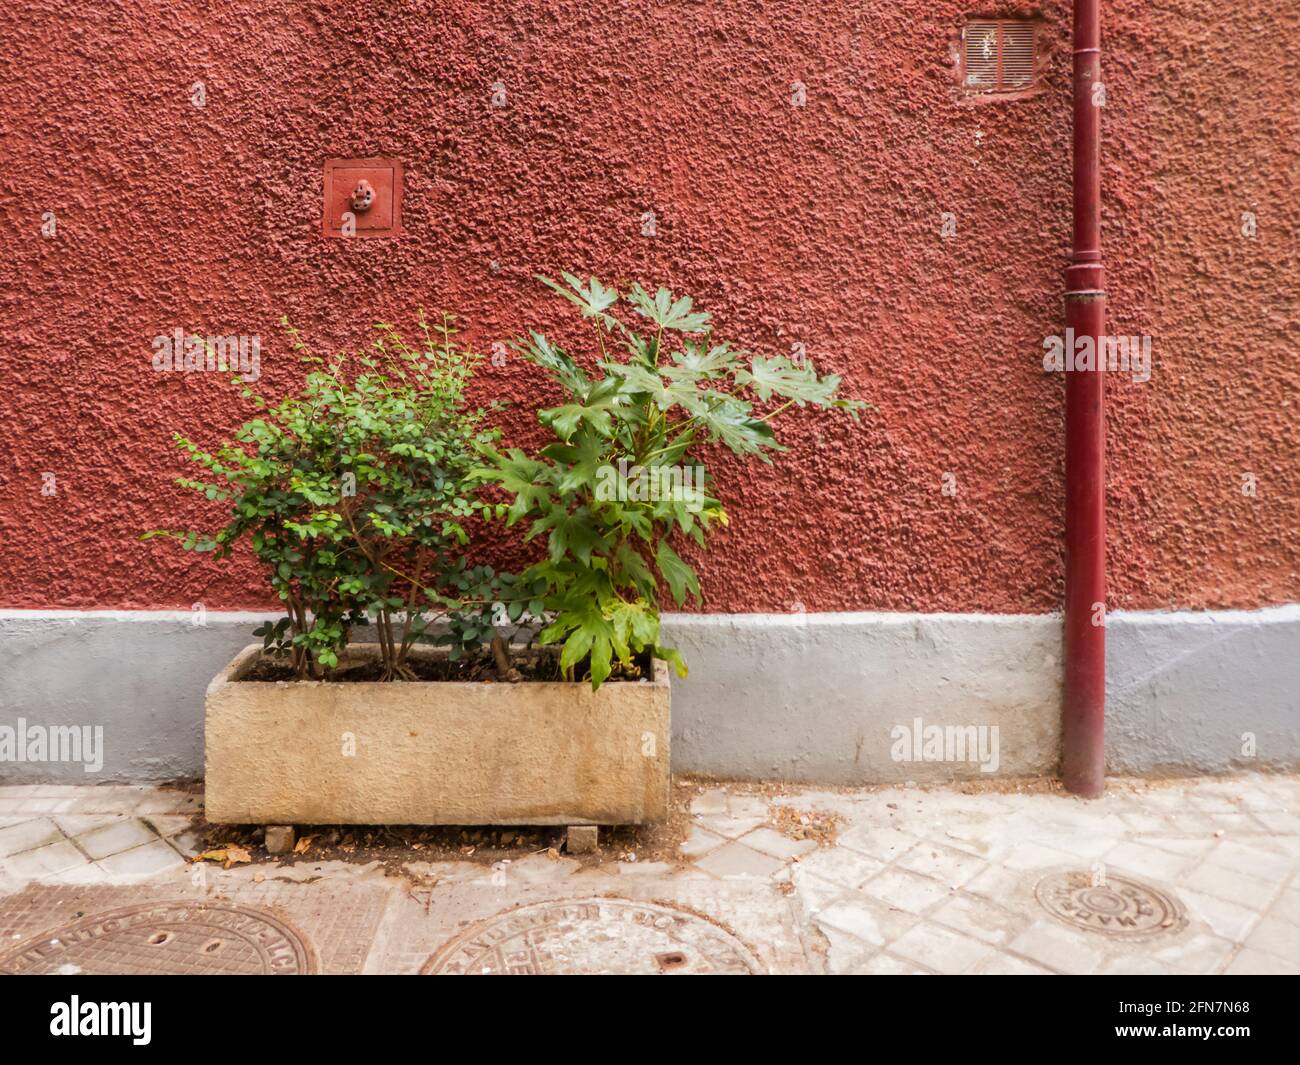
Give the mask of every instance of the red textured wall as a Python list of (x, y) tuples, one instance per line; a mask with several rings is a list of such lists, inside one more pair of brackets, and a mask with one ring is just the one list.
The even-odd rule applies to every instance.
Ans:
[[(715, 312), (722, 332), (755, 348), (788, 351), (793, 341), (880, 409), (861, 425), (797, 413), (781, 430), (792, 451), (771, 468), (716, 461), (732, 524), (699, 562), (709, 609), (1047, 611), (1062, 595), (1062, 379), (1041, 371), (1042, 337), (1058, 331), (1069, 228), (1068, 4), (1041, 8), (1054, 44), (1044, 94), (1006, 105), (960, 106), (950, 52), (960, 15), (1032, 12), (1021, 2), (972, 6), (940, 0), (620, 3), (294, 3), (41, 0), (0, 11), (3, 256), (2, 328), (7, 431), (0, 442), (0, 605), (14, 607), (247, 607), (267, 602), (251, 567), (230, 571), (137, 536), (140, 530), (199, 519), (205, 511), (167, 484), (186, 468), (168, 441), (173, 429), (214, 444), (248, 413), (220, 375), (153, 373), (151, 338), (179, 327), (263, 337), (263, 389), (275, 395), (301, 378), (275, 324), (286, 313), (321, 346), (361, 344), (373, 320), (409, 321), (417, 304), (455, 310), (480, 348), (534, 325), (575, 340), (579, 324), (529, 278), (564, 269), (671, 284)], [(1154, 336), (1153, 380), (1110, 379), (1110, 567), (1115, 607), (1253, 606), (1295, 599), (1296, 395), (1297, 16), (1272, 5), (1108, 0), (1105, 6), (1104, 201), (1113, 331)], [(323, 160), (383, 155), (406, 163), (404, 234), (396, 240), (325, 240), (320, 233)], [(516, 361), (482, 371), (481, 391), (521, 402), (510, 433), (526, 442), (533, 406), (550, 398), (539, 372)], [(943, 211), (957, 216), (956, 238), (938, 236)], [(1259, 218), (1254, 240), (1239, 235), (1244, 210)], [(658, 237), (640, 235), (644, 211), (657, 213)], [(793, 81), (807, 84), (807, 106), (791, 106)], [(1257, 476), (1255, 499), (1240, 494), (1242, 472)], [(45, 211), (57, 215), (56, 237), (40, 236)], [(56, 474), (57, 495), (41, 496), (42, 473)], [(192, 106), (189, 87), (202, 80), (207, 106)], [(490, 105), (495, 81), (508, 92), (505, 108)], [(942, 494), (943, 473), (955, 475), (958, 495)]]

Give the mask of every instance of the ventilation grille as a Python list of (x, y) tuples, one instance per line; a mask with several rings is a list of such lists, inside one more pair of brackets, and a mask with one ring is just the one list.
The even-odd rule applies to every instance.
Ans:
[(974, 93), (1009, 93), (1031, 88), (1034, 81), (1037, 25), (1032, 21), (1013, 19), (973, 19), (965, 24), (963, 35), (964, 84), (967, 91)]

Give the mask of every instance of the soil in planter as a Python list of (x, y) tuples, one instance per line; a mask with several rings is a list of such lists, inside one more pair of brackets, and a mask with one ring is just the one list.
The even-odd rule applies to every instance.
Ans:
[[(406, 663), (418, 682), (499, 682), (497, 671), (492, 655), (484, 652), (451, 661), (444, 656), (413, 654)], [(512, 650), (511, 661), (525, 682), (553, 682), (566, 681), (559, 667), (559, 649)], [(285, 660), (261, 657), (237, 679), (262, 682), (291, 681), (296, 678), (292, 668)], [(382, 680), (383, 665), (379, 660), (343, 664), (324, 678), (333, 682), (371, 682)], [(635, 657), (627, 667), (615, 660), (607, 682), (634, 682), (653, 676), (653, 658), (647, 651)], [(584, 680), (589, 677), (589, 659), (584, 659), (573, 669), (573, 679)]]

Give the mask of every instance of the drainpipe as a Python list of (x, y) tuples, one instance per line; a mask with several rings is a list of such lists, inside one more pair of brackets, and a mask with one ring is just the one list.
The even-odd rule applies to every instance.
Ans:
[[(1066, 466), (1064, 688), (1061, 773), (1066, 790), (1084, 797), (1097, 797), (1104, 789), (1105, 620), (1104, 419), (1104, 373), (1065, 370)], [(1100, 83), (1100, 0), (1075, 0), (1073, 38), (1073, 232), (1071, 260), (1066, 272), (1066, 324), (1076, 339), (1091, 336), (1097, 357), (1102, 356), (1098, 339), (1105, 334), (1104, 272), (1101, 260), (1099, 142), (1101, 105), (1093, 91)]]

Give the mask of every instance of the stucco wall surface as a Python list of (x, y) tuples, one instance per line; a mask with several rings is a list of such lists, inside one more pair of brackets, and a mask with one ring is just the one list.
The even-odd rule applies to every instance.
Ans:
[[(532, 325), (577, 345), (581, 325), (531, 279), (564, 269), (673, 285), (716, 313), (720, 332), (758, 350), (788, 352), (793, 343), (880, 409), (860, 425), (796, 413), (781, 432), (791, 450), (772, 467), (715, 460), (732, 523), (699, 563), (708, 611), (875, 610), (1042, 613), (1059, 607), (1062, 590), (1062, 378), (1041, 370), (1042, 338), (1059, 330), (1069, 219), (1068, 4), (1041, 7), (1051, 47), (1044, 93), (1004, 105), (966, 106), (956, 94), (953, 50), (965, 5), (944, 0), (590, 4), (509, 0), (458, 4), (23, 0), (0, 7), (0, 217), (4, 230), (0, 301), (6, 432), (0, 436), (0, 606), (263, 608), (267, 598), (252, 566), (219, 569), (138, 533), (218, 515), (167, 486), (185, 467), (168, 440), (174, 429), (213, 445), (250, 413), (222, 376), (153, 372), (151, 338), (178, 328), (263, 338), (262, 389), (275, 396), (302, 379), (276, 325), (285, 314), (321, 347), (361, 345), (375, 320), (410, 323), (418, 305), (460, 313), (470, 342), (483, 349)], [(1151, 381), (1109, 380), (1111, 605), (1131, 609), (1253, 607), (1299, 599), (1290, 529), (1295, 525), (1296, 266), (1298, 13), (1294, 5), (1109, 0), (1105, 5), (1104, 223), (1114, 332), (1153, 336)], [(327, 240), (321, 236), (321, 179), (327, 157), (396, 156), (406, 165), (404, 235), (394, 240)], [(514, 442), (536, 441), (531, 410), (554, 397), (538, 372), (514, 359), (482, 369), (479, 392), (520, 403), (508, 424)], [(1029, 5), (1010, 0), (981, 14), (1029, 13)], [(940, 236), (943, 212), (955, 216), (956, 236)], [(1258, 220), (1254, 237), (1241, 234), (1243, 211)]]

